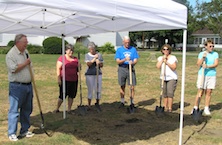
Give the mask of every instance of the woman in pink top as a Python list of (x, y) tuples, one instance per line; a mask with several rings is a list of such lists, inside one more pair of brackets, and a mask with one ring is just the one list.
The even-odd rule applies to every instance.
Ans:
[[(65, 50), (65, 63), (64, 61), (65, 67), (65, 83), (66, 91), (65, 97), (69, 96), (68, 97), (68, 114), (74, 114), (71, 112), (71, 108), (73, 103), (73, 99), (76, 97), (78, 84), (78, 61), (77, 57), (74, 57), (73, 54), (74, 50), (72, 49), (74, 48), (71, 44), (67, 44)], [(63, 56), (60, 56), (57, 61), (56, 68), (57, 74), (57, 78), (60, 92), (59, 96), (56, 110), (54, 111), (55, 113), (59, 112), (59, 109), (63, 101), (63, 84), (62, 86), (64, 76), (62, 68), (63, 64), (62, 59), (63, 61)]]

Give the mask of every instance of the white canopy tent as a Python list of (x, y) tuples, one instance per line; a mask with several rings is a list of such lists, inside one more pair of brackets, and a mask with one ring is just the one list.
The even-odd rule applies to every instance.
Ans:
[[(182, 76), (181, 97), (180, 130), (180, 135), (179, 144), (182, 144), (183, 111), (184, 107), (184, 97), (185, 75), (186, 52), (187, 22), (187, 9), (185, 6), (170, 0), (157, 0), (153, 1), (149, 0), (111, 0), (107, 1), (103, 0), (31, 0), (0, 0), (0, 33), (9, 33), (14, 34), (18, 33), (48, 36), (60, 36), (64, 39), (67, 36), (80, 36), (92, 34), (110, 32), (131, 31), (156, 30), (183, 29), (183, 47)], [(63, 44), (63, 55), (64, 53), (64, 42)]]

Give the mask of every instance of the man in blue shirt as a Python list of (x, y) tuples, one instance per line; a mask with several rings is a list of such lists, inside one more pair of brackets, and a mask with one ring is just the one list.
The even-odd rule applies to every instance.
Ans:
[(124, 102), (125, 102), (124, 98), (125, 92), (126, 80), (128, 81), (128, 85), (130, 85), (129, 68), (129, 63), (131, 64), (132, 68), (132, 86), (130, 86), (132, 90), (131, 98), (131, 105), (133, 105), (134, 91), (134, 87), (136, 84), (136, 76), (134, 67), (136, 64), (138, 60), (139, 56), (135, 47), (131, 46), (130, 45), (130, 39), (128, 36), (124, 36), (123, 41), (123, 45), (116, 50), (115, 59), (119, 67), (118, 68), (118, 82), (120, 86), (120, 91), (121, 103), (120, 108), (123, 107), (124, 107)]

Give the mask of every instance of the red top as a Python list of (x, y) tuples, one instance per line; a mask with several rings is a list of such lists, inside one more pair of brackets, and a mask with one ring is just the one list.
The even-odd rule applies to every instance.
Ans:
[[(78, 69), (78, 61), (77, 57), (73, 57), (73, 60), (71, 61), (67, 60), (65, 56), (65, 80), (68, 81), (77, 81), (78, 79), (78, 73), (77, 75)], [(63, 58), (61, 55), (58, 59), (58, 61), (62, 62)], [(62, 67), (60, 71), (60, 75), (61, 77), (63, 76), (62, 71)]]

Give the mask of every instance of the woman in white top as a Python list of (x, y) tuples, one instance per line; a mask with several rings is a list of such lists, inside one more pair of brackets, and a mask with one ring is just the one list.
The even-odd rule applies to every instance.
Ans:
[(172, 107), (174, 94), (177, 84), (177, 80), (178, 78), (176, 70), (178, 61), (176, 57), (177, 56), (171, 55), (171, 53), (172, 49), (170, 45), (166, 44), (165, 44), (161, 47), (161, 51), (163, 55), (158, 57), (156, 67), (159, 69), (161, 69), (160, 77), (161, 81), (162, 79), (164, 80), (163, 85), (161, 84), (163, 91), (162, 97), (164, 97), (164, 105), (165, 109), (169, 112), (172, 112)]

